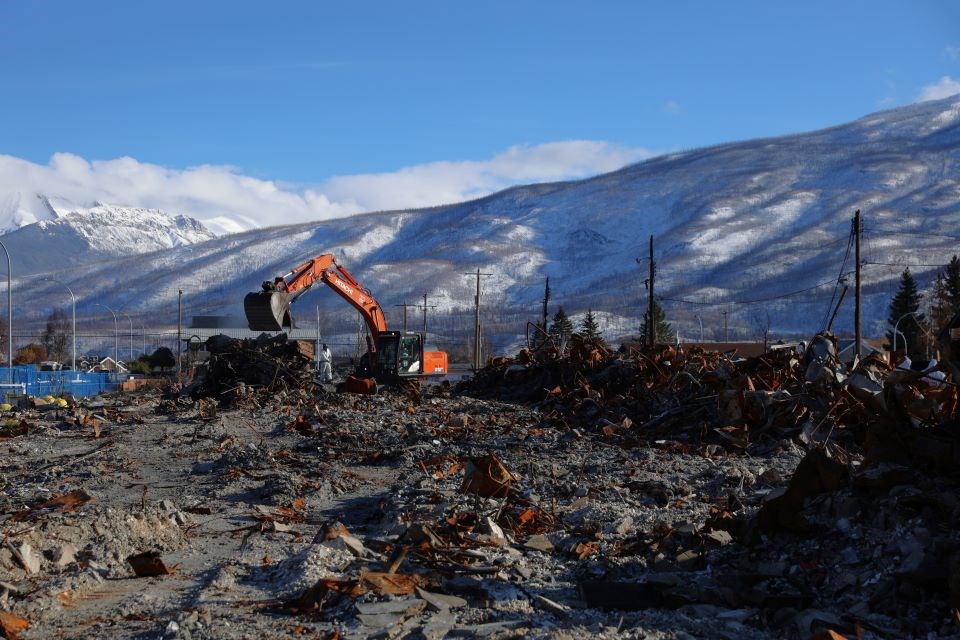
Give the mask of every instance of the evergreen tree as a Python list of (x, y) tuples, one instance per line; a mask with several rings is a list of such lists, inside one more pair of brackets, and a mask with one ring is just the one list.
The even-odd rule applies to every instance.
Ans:
[(601, 331), (591, 309), (588, 310), (581, 323), (581, 329), (580, 333), (587, 338), (603, 340)]
[(945, 279), (943, 273), (938, 273), (933, 286), (931, 304), (930, 309), (931, 321), (937, 331), (942, 330), (953, 316), (955, 312), (955, 308), (950, 299)]
[(925, 351), (924, 335), (922, 326), (925, 320), (925, 315), (918, 313), (922, 296), (918, 291), (916, 283), (908, 268), (902, 273), (899, 288), (891, 302), (888, 323), (892, 329), (886, 334), (888, 348), (892, 348), (895, 326), (901, 335), (897, 335), (897, 344), (900, 349), (906, 347), (907, 353), (917, 357), (921, 356)]
[(951, 305), (954, 313), (960, 310), (960, 258), (955, 254), (946, 266), (944, 277), (947, 297)]
[(562, 307), (560, 307), (554, 316), (552, 324), (550, 325), (549, 332), (552, 336), (563, 339), (569, 338), (569, 336), (573, 334), (574, 329), (573, 325), (564, 311)]
[[(672, 342), (673, 332), (672, 326), (666, 320), (666, 315), (654, 297), (653, 304), (654, 330), (654, 343), (657, 344)], [(641, 335), (645, 341), (647, 334), (647, 329), (648, 313), (645, 313), (640, 330)]]

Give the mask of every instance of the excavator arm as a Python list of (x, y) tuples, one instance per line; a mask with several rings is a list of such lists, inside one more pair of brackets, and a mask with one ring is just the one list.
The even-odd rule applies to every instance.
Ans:
[(249, 328), (256, 331), (280, 331), (294, 326), (289, 306), (318, 281), (326, 284), (362, 314), (370, 333), (366, 362), (360, 366), (365, 375), (373, 374), (378, 380), (392, 382), (408, 378), (447, 374), (447, 353), (440, 351), (424, 351), (425, 335), (388, 331), (382, 308), (370, 293), (345, 269), (337, 264), (332, 254), (323, 254), (302, 263), (284, 275), (263, 283), (262, 291), (246, 294), (244, 306)]
[(326, 284), (360, 312), (374, 338), (387, 329), (382, 308), (369, 292), (343, 267), (337, 264), (332, 254), (324, 254), (306, 261), (272, 282), (264, 282), (262, 291), (248, 294), (243, 301), (249, 328), (256, 331), (279, 331), (294, 325), (289, 306), (318, 281)]

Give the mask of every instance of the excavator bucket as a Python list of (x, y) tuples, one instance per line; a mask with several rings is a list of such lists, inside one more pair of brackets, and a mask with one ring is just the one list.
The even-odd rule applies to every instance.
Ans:
[(244, 299), (244, 309), (249, 328), (255, 331), (280, 331), (293, 327), (293, 319), (290, 311), (289, 294), (284, 292), (268, 291), (248, 293)]

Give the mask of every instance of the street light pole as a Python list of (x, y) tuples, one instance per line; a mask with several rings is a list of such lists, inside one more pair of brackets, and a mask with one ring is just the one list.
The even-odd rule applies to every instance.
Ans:
[[(899, 323), (907, 316), (915, 316), (917, 312), (908, 312), (899, 317), (894, 327), (893, 342), (892, 346), (894, 351), (896, 351), (896, 335), (897, 337)], [(900, 334), (904, 336), (905, 353), (907, 353), (907, 348), (908, 348), (906, 336), (901, 331)]]
[(8, 314), (8, 364), (12, 376), (13, 356), (12, 313), (12, 290), (11, 286), (12, 274), (12, 268), (10, 255), (4, 243), (0, 241), (0, 248), (2, 248), (5, 254), (7, 262), (7, 292)]
[(111, 308), (104, 304), (100, 303), (95, 303), (94, 306), (99, 306), (104, 308), (111, 312), (112, 316), (113, 315), (115, 327), (115, 357), (114, 359), (119, 371), (119, 363), (118, 340), (118, 332), (117, 315)]
[(182, 361), (181, 356), (182, 342), (182, 338), (181, 334), (182, 330), (182, 302), (183, 290), (178, 288), (178, 313), (177, 336), (177, 370), (178, 376), (182, 371)]
[(699, 323), (700, 333), (700, 340), (701, 346), (703, 343), (703, 327), (702, 318), (699, 314), (695, 316), (697, 319)]
[(145, 334), (145, 326), (142, 321), (138, 319), (138, 322), (141, 326), (141, 342), (142, 340), (141, 348), (141, 352), (147, 356), (146, 352), (145, 341), (146, 341)]
[(897, 334), (902, 335), (903, 339), (905, 346), (907, 342), (906, 337), (906, 335), (902, 332), (895, 328), (894, 329), (894, 343), (893, 347), (895, 352), (896, 350), (896, 338)]
[(46, 277), (45, 280), (61, 284), (63, 286), (67, 289), (71, 296), (72, 300), (72, 355), (73, 359), (72, 368), (76, 372), (77, 363), (76, 340), (76, 298), (74, 293), (70, 287), (65, 283), (54, 278)]
[(132, 317), (126, 312), (121, 312), (121, 315), (127, 316), (130, 326), (129, 340), (130, 354), (130, 362), (134, 361), (133, 336), (133, 330), (134, 330)]

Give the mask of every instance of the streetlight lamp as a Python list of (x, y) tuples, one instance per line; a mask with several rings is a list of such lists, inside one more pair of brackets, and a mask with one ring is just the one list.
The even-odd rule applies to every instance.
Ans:
[(118, 339), (118, 332), (117, 315), (111, 308), (104, 304), (100, 303), (95, 303), (94, 306), (99, 306), (104, 308), (108, 310), (113, 315), (115, 326), (115, 363), (119, 369)]
[(915, 316), (917, 312), (908, 312), (899, 317), (894, 326), (893, 341), (892, 348), (893, 346), (893, 351), (896, 351), (896, 339), (897, 333), (905, 337), (904, 338), (905, 353), (907, 352), (908, 346), (906, 337), (903, 333), (898, 331), (898, 327), (900, 322), (906, 317), (911, 316)]
[(130, 324), (130, 332), (129, 336), (130, 348), (130, 359), (131, 363), (134, 359), (133, 340), (133, 322), (132, 318), (129, 314), (125, 312), (121, 312), (121, 315), (125, 315), (128, 319)]
[(73, 357), (72, 368), (75, 372), (77, 367), (76, 340), (76, 298), (71, 288), (62, 281), (49, 277), (45, 277), (44, 280), (60, 284), (66, 288), (70, 294), (72, 299), (72, 353)]
[(12, 268), (10, 255), (4, 243), (0, 241), (0, 248), (2, 248), (5, 254), (7, 262), (7, 292), (8, 314), (8, 363), (9, 371), (12, 377), (13, 357), (12, 315), (12, 290), (11, 286), (12, 272)]

